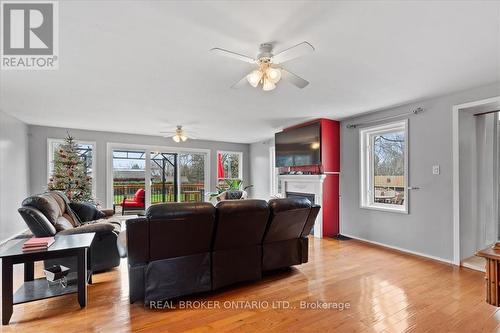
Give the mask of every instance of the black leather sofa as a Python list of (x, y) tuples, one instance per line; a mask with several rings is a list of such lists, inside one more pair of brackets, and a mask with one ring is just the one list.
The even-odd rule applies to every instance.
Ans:
[[(110, 210), (100, 211), (90, 204), (73, 203), (68, 200), (64, 193), (56, 191), (51, 191), (41, 194), (32, 196), (25, 199), (18, 211), (35, 237), (44, 237), (94, 232), (96, 235), (92, 244), (90, 254), (91, 268), (93, 272), (103, 271), (118, 266), (120, 261), (117, 245), (117, 238), (121, 229), (119, 220), (112, 218)], [(72, 270), (76, 270), (76, 258), (50, 259), (44, 262), (45, 268), (58, 263), (68, 267)]]
[(298, 198), (272, 200), (268, 203), (262, 200), (239, 200), (219, 202), (216, 207), (208, 203), (170, 203), (151, 206), (144, 217), (128, 220), (126, 224), (130, 298), (131, 303), (142, 299), (147, 304), (153, 301), (162, 301), (196, 293), (214, 290), (240, 282), (260, 279), (263, 271), (278, 269), (307, 262), (307, 238), (313, 226), (320, 207), (311, 205), (307, 199)]

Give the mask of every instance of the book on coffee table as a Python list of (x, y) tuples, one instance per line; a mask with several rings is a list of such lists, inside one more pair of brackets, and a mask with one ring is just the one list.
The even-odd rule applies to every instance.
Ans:
[(54, 237), (33, 237), (26, 241), (23, 245), (23, 251), (35, 251), (47, 249), (49, 246), (53, 244), (55, 240)]

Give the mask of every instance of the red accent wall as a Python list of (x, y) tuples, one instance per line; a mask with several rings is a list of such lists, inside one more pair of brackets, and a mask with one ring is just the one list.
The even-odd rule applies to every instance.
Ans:
[(323, 172), (340, 172), (340, 123), (337, 121), (326, 119), (320, 119), (321, 133), (321, 160), (322, 164)]
[(331, 237), (335, 236), (339, 234), (339, 181), (340, 175), (336, 174), (331, 174), (326, 177), (323, 183), (323, 201), (322, 205), (323, 223), (323, 237)]
[(323, 202), (318, 204), (322, 205), (323, 225), (323, 237), (332, 237), (339, 234), (339, 225), (340, 177), (340, 122), (328, 119), (321, 118), (284, 129), (284, 131), (312, 124), (316, 122), (320, 122), (321, 130), (321, 165), (295, 167), (291, 167), (290, 170), (317, 173), (326, 173), (326, 178), (323, 184)]

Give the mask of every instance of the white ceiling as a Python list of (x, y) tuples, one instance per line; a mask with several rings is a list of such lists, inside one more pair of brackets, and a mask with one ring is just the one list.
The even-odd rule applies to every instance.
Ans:
[[(159, 131), (172, 130), (177, 123), (198, 133), (198, 138), (247, 143), (270, 137), (280, 128), (312, 118), (325, 117), (336, 119), (494, 82), (500, 80), (500, 1), (386, 2), (382, 1), (322, 2), (278, 1), (274, 2), (114, 1), (60, 1), (60, 69), (56, 71), (0, 71), (0, 109), (30, 124), (157, 135)], [(311, 84), (302, 91), (282, 81), (272, 93), (248, 86), (238, 90), (228, 88), (251, 69), (252, 65), (211, 54), (208, 50), (216, 46), (252, 56), (256, 55), (260, 42), (275, 42), (276, 51), (307, 40), (317, 49), (313, 54), (288, 62), (287, 68), (309, 80)]]

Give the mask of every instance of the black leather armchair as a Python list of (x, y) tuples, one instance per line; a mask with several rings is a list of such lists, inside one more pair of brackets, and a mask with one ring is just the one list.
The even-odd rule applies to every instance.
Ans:
[[(91, 268), (95, 272), (106, 270), (119, 265), (120, 261), (117, 246), (117, 238), (121, 228), (119, 221), (112, 218), (106, 218), (108, 214), (101, 212), (91, 205), (70, 203), (66, 196), (62, 192), (53, 191), (29, 197), (22, 202), (22, 207), (18, 211), (28, 226), (33, 235), (37, 237), (43, 237), (84, 233), (95, 232), (96, 236), (91, 246), (90, 257)], [(46, 267), (56, 264), (61, 264), (66, 266), (73, 270), (76, 270), (76, 259), (72, 258), (46, 260), (44, 263)], [(71, 207), (72, 205), (80, 215), (76, 213)], [(89, 220), (89, 218), (99, 218), (96, 220)]]

